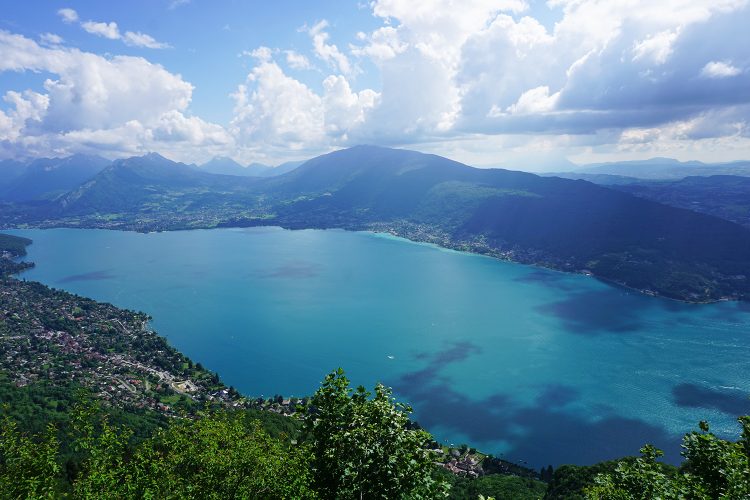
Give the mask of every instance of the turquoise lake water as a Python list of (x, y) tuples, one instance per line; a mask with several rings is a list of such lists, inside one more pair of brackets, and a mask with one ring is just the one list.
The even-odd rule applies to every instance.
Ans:
[(399, 398), (413, 405), (416, 419), (440, 440), (456, 444), (466, 443), (488, 452), (537, 467), (549, 464), (586, 463), (635, 453), (647, 441), (666, 449), (669, 460), (679, 459), (679, 438), (704, 418), (716, 433), (736, 437), (736, 415), (750, 413), (750, 305), (742, 304), (690, 305), (637, 294), (584, 276), (559, 273), (369, 233), (257, 228), (185, 231), (145, 234), (96, 230), (18, 230), (9, 232), (33, 238), (28, 258), (38, 265), (22, 277), (152, 315), (154, 329), (187, 355), (220, 373), (225, 382), (250, 395), (311, 395), (327, 372), (341, 365), (355, 385), (373, 386), (377, 380), (393, 387)]

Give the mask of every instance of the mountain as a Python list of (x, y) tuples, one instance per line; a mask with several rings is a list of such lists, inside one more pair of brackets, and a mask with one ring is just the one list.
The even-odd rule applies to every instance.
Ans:
[(701, 300), (736, 294), (746, 294), (749, 290), (745, 276), (750, 275), (750, 233), (742, 227), (720, 219), (648, 201), (589, 183), (499, 169), (476, 169), (444, 158), (414, 152), (371, 147), (357, 147), (314, 158), (289, 174), (282, 176), (266, 191), (281, 199), (297, 198), (276, 206), (274, 216), (262, 221), (289, 227), (338, 227), (388, 230), (415, 239), (422, 239), (457, 248), (468, 249), (560, 269), (577, 270), (586, 269), (595, 275), (641, 289), (648, 289), (671, 297)]
[(151, 153), (143, 156), (117, 160), (90, 180), (60, 198), (56, 203), (58, 214), (75, 215), (98, 213), (134, 213), (138, 212), (161, 213), (172, 210), (176, 207), (184, 209), (186, 204), (196, 211), (206, 199), (214, 199), (235, 191), (249, 181), (232, 176), (205, 173), (186, 164), (174, 162), (156, 153)]
[(0, 199), (6, 201), (27, 201), (53, 198), (76, 187), (94, 176), (111, 163), (102, 157), (76, 154), (65, 158), (45, 158), (32, 161), (25, 166), (22, 171), (0, 189)]
[(240, 176), (255, 175), (236, 161), (228, 157), (221, 157), (217, 156), (211, 160), (199, 166), (199, 169), (204, 172), (214, 174)]
[(14, 160), (8, 159), (6, 160), (0, 161), (0, 193), (2, 193), (6, 186), (10, 184), (18, 177), (22, 174), (26, 167), (26, 163)]
[(225, 226), (277, 225), (289, 228), (333, 228), (386, 231), (412, 239), (568, 271), (586, 271), (604, 279), (675, 298), (699, 301), (731, 297), (750, 297), (750, 231), (734, 223), (707, 215), (665, 205), (587, 182), (500, 169), (477, 169), (439, 156), (372, 146), (360, 146), (313, 158), (288, 173), (272, 177), (240, 177), (209, 174), (154, 154), (117, 161), (81, 186), (53, 202), (42, 212), (16, 212), (0, 219), (5, 224), (21, 220), (37, 224), (146, 230)]
[(302, 160), (298, 161), (290, 161), (280, 164), (275, 167), (273, 167), (273, 171), (275, 175), (281, 175), (290, 172), (294, 170), (306, 162), (308, 160)]
[(249, 175), (263, 177), (273, 175), (273, 167), (265, 164), (255, 162), (248, 165), (245, 169), (248, 173), (246, 174)]
[(286, 173), (294, 169), (303, 163), (302, 161), (292, 162), (287, 162), (276, 167), (274, 167), (260, 163), (254, 162), (245, 167), (228, 157), (216, 157), (199, 167), (200, 170), (207, 173), (238, 176), (270, 177)]
[[(654, 158), (647, 160), (629, 161), (606, 163), (597, 163), (585, 165), (572, 171), (549, 174), (562, 177), (582, 179), (604, 184), (622, 184), (627, 182), (626, 178), (633, 178), (653, 180), (676, 180), (691, 176), (731, 175), (740, 176), (750, 176), (750, 161), (739, 161), (723, 163), (705, 163), (697, 161), (681, 162), (677, 160), (668, 158)], [(603, 175), (612, 176), (620, 176), (619, 180), (615, 182), (610, 182), (615, 179), (604, 177), (594, 177)]]
[(624, 185), (616, 186), (618, 190), (643, 198), (659, 202), (667, 205), (689, 209), (723, 218), (750, 228), (750, 177), (723, 175), (706, 177), (689, 177), (676, 181), (646, 181), (642, 180)]
[(539, 175), (547, 177), (557, 177), (575, 180), (583, 180), (597, 184), (607, 186), (623, 185), (641, 182), (644, 180), (636, 177), (631, 177), (619, 175), (608, 174), (588, 173), (566, 172), (559, 173), (544, 173)]

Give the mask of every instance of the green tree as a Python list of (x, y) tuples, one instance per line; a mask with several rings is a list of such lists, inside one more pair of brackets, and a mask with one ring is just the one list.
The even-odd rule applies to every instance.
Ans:
[(59, 488), (60, 484), (58, 477), (61, 469), (57, 460), (59, 448), (56, 428), (50, 424), (40, 439), (36, 440), (19, 432), (16, 422), (5, 416), (2, 421), (2, 431), (0, 431), (0, 498), (21, 498), (34, 499), (55, 498), (60, 492)]
[(700, 432), (695, 431), (684, 436), (682, 445), (685, 461), (678, 472), (667, 474), (665, 467), (656, 460), (663, 453), (649, 444), (641, 450), (643, 456), (633, 461), (620, 463), (613, 473), (597, 475), (593, 485), (585, 491), (589, 499), (607, 500), (660, 498), (665, 499), (737, 499), (750, 498), (750, 417), (740, 417), (739, 421), (743, 429), (740, 441), (733, 442), (718, 438), (710, 432), (707, 422), (700, 422)]
[(73, 409), (71, 417), (73, 428), (76, 435), (73, 441), (73, 449), (86, 457), (79, 478), (74, 484), (75, 497), (88, 499), (109, 498), (118, 491), (123, 498), (126, 492), (133, 487), (125, 468), (130, 464), (126, 460), (126, 451), (129, 440), (133, 433), (131, 429), (124, 427), (118, 429), (110, 424), (107, 415), (101, 413), (99, 406), (92, 402), (81, 401)]
[(173, 424), (140, 447), (132, 462), (130, 473), (137, 488), (134, 492), (138, 498), (255, 498), (270, 499), (293, 498), (317, 498), (310, 486), (312, 481), (309, 464), (309, 455), (305, 447), (293, 447), (282, 437), (274, 439), (265, 432), (258, 421), (245, 422), (241, 415), (227, 412), (220, 412), (194, 420), (186, 420)]
[(389, 389), (380, 384), (376, 385), (374, 397), (361, 386), (354, 392), (341, 367), (327, 375), (321, 386), (311, 399), (305, 415), (305, 434), (312, 449), (314, 484), (323, 498), (388, 498), (435, 498), (447, 495), (447, 483), (435, 478), (433, 458), (427, 447), (432, 438), (426, 431), (410, 429), (408, 416), (411, 410), (408, 406), (395, 402)]

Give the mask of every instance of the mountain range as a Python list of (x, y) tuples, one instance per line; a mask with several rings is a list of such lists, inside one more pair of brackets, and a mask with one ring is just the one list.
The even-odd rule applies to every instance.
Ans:
[[(114, 163), (100, 156), (76, 154), (62, 158), (42, 158), (29, 161), (4, 160), (0, 162), (0, 202), (24, 202), (52, 200), (77, 188)], [(289, 172), (304, 163), (300, 161), (286, 162), (274, 167), (258, 163), (252, 163), (245, 167), (228, 157), (216, 157), (208, 162), (199, 166), (189, 165), (188, 168), (207, 174), (215, 174), (248, 177), (270, 177)]]
[(385, 231), (415, 240), (568, 271), (584, 272), (637, 289), (680, 299), (698, 301), (750, 297), (750, 231), (730, 221), (657, 202), (588, 182), (500, 169), (477, 169), (439, 156), (373, 146), (358, 146), (313, 158), (288, 173), (269, 177), (218, 175), (153, 154), (116, 161), (67, 193), (45, 202), (7, 204), (0, 216), (1, 225), (68, 226), (147, 230), (181, 229), (199, 227), (275, 225), (290, 228), (333, 228)]
[(0, 200), (13, 201), (29, 201), (39, 199), (49, 199), (75, 188), (83, 182), (93, 177), (111, 163), (102, 157), (76, 154), (65, 158), (44, 158), (31, 161), (27, 163), (10, 161), (0, 162)]
[(546, 174), (566, 178), (581, 179), (603, 184), (621, 184), (643, 180), (677, 180), (693, 176), (731, 175), (736, 176), (750, 176), (750, 161), (740, 161), (717, 163), (705, 163), (698, 161), (683, 162), (668, 158), (654, 158), (646, 160), (642, 160), (587, 164), (569, 171)]

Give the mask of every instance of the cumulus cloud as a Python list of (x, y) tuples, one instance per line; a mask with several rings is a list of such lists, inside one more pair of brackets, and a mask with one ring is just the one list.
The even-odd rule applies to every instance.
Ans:
[(368, 112), (377, 105), (380, 95), (371, 89), (365, 89), (359, 92), (353, 92), (346, 78), (342, 76), (330, 75), (323, 82), (324, 91), (323, 102), (326, 130), (329, 136), (345, 142), (349, 138), (349, 134), (356, 131), (356, 127), (364, 123)]
[(58, 10), (58, 14), (65, 23), (70, 23), (77, 22), (79, 18), (77, 12), (70, 8), (63, 8)]
[(286, 57), (286, 61), (289, 67), (293, 69), (300, 70), (305, 70), (312, 69), (312, 65), (307, 57), (293, 50), (285, 50)]
[(328, 43), (330, 36), (325, 30), (329, 25), (327, 21), (323, 20), (311, 27), (308, 31), (313, 43), (313, 49), (316, 56), (334, 69), (344, 74), (349, 74), (352, 70), (349, 60), (346, 55), (341, 52), (335, 44)]
[(117, 25), (114, 21), (109, 23), (103, 22), (86, 21), (86, 22), (81, 23), (81, 27), (87, 32), (95, 35), (114, 40), (122, 38)]
[(667, 30), (649, 36), (643, 40), (635, 42), (633, 49), (633, 60), (636, 61), (645, 59), (649, 59), (656, 64), (663, 64), (673, 51), (673, 45), (679, 34), (679, 30), (673, 31)]
[(42, 92), (29, 90), (5, 93), (4, 101), (13, 107), (0, 115), (0, 135), (4, 150), (16, 148), (48, 155), (51, 151), (101, 150), (113, 153), (136, 152), (159, 146), (166, 151), (178, 146), (205, 147), (230, 144), (232, 139), (223, 128), (186, 114), (192, 95), (192, 85), (158, 65), (139, 57), (119, 56), (108, 58), (63, 46), (45, 47), (24, 36), (0, 31), (0, 51), (6, 56), (0, 60), (0, 71), (43, 72), (55, 75), (44, 80)]
[[(322, 151), (334, 145), (345, 145), (350, 138), (367, 119), (368, 112), (376, 106), (380, 95), (369, 88), (358, 92), (353, 91), (347, 79), (342, 75), (330, 75), (323, 80), (323, 94), (318, 94), (306, 85), (284, 73), (281, 67), (271, 58), (257, 57), (258, 63), (249, 74), (246, 81), (232, 95), (235, 105), (230, 131), (241, 146), (282, 150), (286, 148), (309, 151)], [(264, 50), (260, 53), (268, 55)]]
[(369, 35), (360, 32), (358, 38), (362, 41), (368, 42), (364, 46), (350, 45), (351, 53), (357, 56), (367, 56), (377, 61), (384, 61), (392, 58), (402, 53), (408, 48), (408, 44), (399, 39), (398, 30), (391, 26), (384, 26), (376, 30)]
[(231, 132), (245, 144), (261, 142), (273, 147), (289, 147), (298, 149), (322, 140), (324, 136), (324, 121), (321, 98), (304, 84), (286, 75), (274, 61), (261, 59), (248, 76), (246, 84), (242, 84), (232, 96), (235, 102), (233, 119), (230, 125)]
[(701, 75), (708, 78), (726, 78), (739, 75), (742, 71), (729, 63), (720, 61), (711, 61), (704, 66), (701, 71)]
[(539, 86), (528, 90), (519, 97), (518, 101), (509, 107), (508, 110), (511, 114), (524, 114), (545, 113), (553, 110), (559, 97), (559, 93), (550, 95), (549, 87), (545, 86)]

